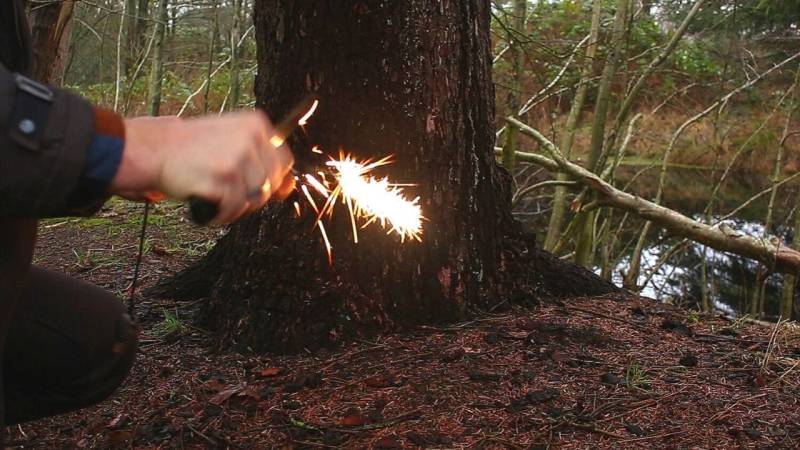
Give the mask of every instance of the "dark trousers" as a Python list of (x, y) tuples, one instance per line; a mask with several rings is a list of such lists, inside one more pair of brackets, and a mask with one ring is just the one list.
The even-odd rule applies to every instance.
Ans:
[[(28, 266), (29, 258), (17, 254), (18, 261), (7, 259), (15, 253), (10, 251), (0, 263), (0, 281), (6, 281), (5, 290), (0, 282), (0, 332), (5, 331), (5, 344), (2, 348), (2, 378), (5, 425), (10, 425), (71, 411), (94, 404), (108, 397), (124, 380), (134, 361), (137, 343), (136, 331), (119, 299), (102, 289), (57, 273)], [(8, 274), (16, 274), (20, 279), (9, 279)], [(0, 251), (5, 247), (0, 242)]]

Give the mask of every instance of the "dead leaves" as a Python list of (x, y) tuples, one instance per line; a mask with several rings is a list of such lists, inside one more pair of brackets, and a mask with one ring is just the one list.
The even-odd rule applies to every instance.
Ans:
[(402, 385), (402, 379), (398, 378), (394, 373), (390, 372), (383, 372), (368, 378), (364, 380), (365, 385), (369, 387), (378, 389), (383, 388), (396, 387)]
[(368, 417), (359, 414), (354, 415), (350, 415), (346, 416), (342, 419), (341, 425), (349, 427), (361, 426), (365, 425), (370, 422)]
[(221, 391), (216, 394), (209, 399), (209, 403), (220, 406), (234, 396), (244, 397), (248, 397), (256, 400), (260, 400), (260, 395), (255, 386), (251, 386), (246, 383), (242, 383), (228, 388)]
[(262, 370), (258, 371), (258, 375), (262, 378), (269, 378), (274, 377), (280, 374), (281, 374), (282, 370), (281, 368), (269, 367), (271, 368), (260, 369)]

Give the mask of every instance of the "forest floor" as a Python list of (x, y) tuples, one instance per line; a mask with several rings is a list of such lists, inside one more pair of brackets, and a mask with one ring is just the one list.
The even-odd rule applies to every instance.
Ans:
[[(293, 356), (254, 356), (210, 351), (211, 334), (192, 325), (191, 312), (199, 305), (158, 298), (142, 298), (137, 308), (141, 323), (140, 354), (131, 375), (114, 397), (96, 406), (59, 417), (9, 428), (7, 439), (10, 448), (262, 449), (339, 448), (357, 449), (454, 448), (494, 449), (697, 448), (800, 448), (800, 328), (792, 324), (768, 325), (704, 316), (647, 299), (618, 295), (599, 298), (577, 298), (547, 301), (536, 309), (517, 309), (446, 327), (422, 327), (402, 333), (353, 342), (337, 349)], [(129, 287), (136, 252), (141, 207), (116, 200), (96, 218), (49, 221), (42, 223), (36, 261), (41, 266), (69, 273), (122, 294)], [(145, 288), (181, 268), (208, 249), (221, 230), (196, 228), (184, 222), (182, 206), (160, 205), (151, 216), (141, 280)]]

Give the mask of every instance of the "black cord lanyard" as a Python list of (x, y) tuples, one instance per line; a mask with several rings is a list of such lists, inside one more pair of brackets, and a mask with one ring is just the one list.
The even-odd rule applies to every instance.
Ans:
[(140, 231), (138, 252), (135, 264), (134, 272), (130, 290), (130, 294), (128, 304), (128, 313), (131, 319), (136, 324), (137, 320), (135, 308), (136, 304), (135, 295), (140, 272), (141, 265), (143, 257), (148, 219), (151, 203), (150, 201), (146, 201), (144, 209), (142, 225)]

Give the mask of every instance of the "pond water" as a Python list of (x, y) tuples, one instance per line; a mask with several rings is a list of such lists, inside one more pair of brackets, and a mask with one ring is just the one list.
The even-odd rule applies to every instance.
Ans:
[[(664, 263), (659, 265), (661, 259), (680, 239), (668, 236), (663, 230), (654, 227), (642, 257), (642, 268), (638, 283), (642, 288), (641, 294), (658, 300), (684, 304), (690, 307), (697, 307), (702, 291), (702, 270), (704, 253), (706, 264), (706, 288), (709, 300), (715, 310), (733, 317), (749, 314), (753, 290), (761, 267), (757, 262), (718, 251), (690, 241)], [(708, 170), (686, 169), (672, 169), (666, 186), (665, 205), (697, 219), (705, 218), (705, 210), (717, 175)], [(757, 193), (769, 187), (769, 181), (753, 176), (737, 176), (731, 178), (718, 193), (711, 212), (713, 221), (733, 210)], [(772, 226), (768, 234), (777, 236), (787, 243), (793, 238), (789, 220), (800, 194), (799, 184), (787, 184), (778, 191)], [(730, 227), (754, 236), (763, 236), (769, 195), (764, 195), (730, 219), (723, 221)], [(527, 201), (519, 205), (514, 213), (543, 239), (549, 217), (549, 197)], [(636, 176), (639, 168), (629, 167), (620, 171), (620, 185), (633, 181), (628, 191), (647, 198), (653, 198), (658, 183), (656, 170), (648, 170)], [(764, 307), (766, 319), (777, 319), (783, 282), (782, 274), (773, 274), (766, 277)], [(640, 219), (628, 219), (618, 238), (620, 248), (636, 239), (643, 223)], [(633, 245), (628, 245), (621, 256), (616, 256), (612, 279), (618, 285), (622, 285), (622, 273), (627, 272)], [(798, 293), (796, 289), (795, 296), (795, 318), (798, 318)], [(618, 222), (623, 215), (621, 211), (614, 214)]]

